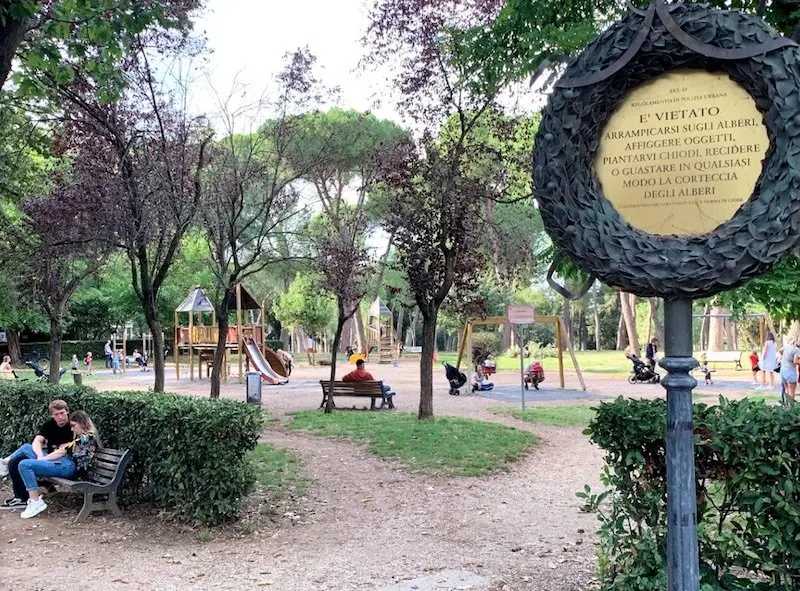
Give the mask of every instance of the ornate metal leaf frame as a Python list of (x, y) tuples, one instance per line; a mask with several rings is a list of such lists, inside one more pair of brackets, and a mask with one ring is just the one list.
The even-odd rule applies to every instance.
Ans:
[[(555, 244), (583, 270), (609, 284), (642, 296), (660, 296), (670, 298), (699, 298), (723, 291), (765, 272), (800, 241), (800, 52), (792, 41), (778, 36), (759, 17), (710, 8), (706, 5), (665, 4), (659, 0), (646, 11), (633, 10), (593, 41), (582, 54), (571, 61), (550, 97), (536, 139), (534, 155), (534, 191), (545, 226)], [(631, 227), (604, 196), (592, 164), (605, 125), (627, 92), (648, 80), (679, 67), (724, 72), (752, 95), (767, 127), (770, 146), (752, 196), (732, 218), (707, 235), (695, 237), (654, 236)]]

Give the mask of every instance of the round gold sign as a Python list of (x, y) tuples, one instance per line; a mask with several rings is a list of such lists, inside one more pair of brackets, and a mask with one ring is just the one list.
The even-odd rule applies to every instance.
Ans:
[(603, 130), (594, 165), (603, 193), (626, 221), (636, 228), (651, 234), (693, 236), (706, 234), (730, 219), (752, 195), (769, 143), (766, 127), (751, 95), (724, 73), (710, 73), (699, 70), (674, 70), (630, 91)]

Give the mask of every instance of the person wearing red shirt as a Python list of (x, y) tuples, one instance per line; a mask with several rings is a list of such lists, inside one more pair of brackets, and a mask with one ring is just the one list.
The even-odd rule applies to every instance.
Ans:
[[(365, 363), (363, 359), (358, 359), (356, 362), (356, 369), (353, 371), (345, 375), (342, 379), (343, 382), (353, 382), (376, 381), (374, 377), (364, 367)], [(391, 391), (391, 387), (383, 381), (382, 386), (384, 394), (385, 395)]]
[(751, 364), (751, 368), (753, 375), (753, 386), (758, 386), (759, 384), (757, 378), (758, 374), (761, 370), (759, 363), (759, 358), (757, 353), (754, 350), (749, 357)]

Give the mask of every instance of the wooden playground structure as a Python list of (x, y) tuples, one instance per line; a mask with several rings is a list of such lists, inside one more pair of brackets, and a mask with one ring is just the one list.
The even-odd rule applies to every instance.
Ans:
[[(581, 371), (570, 342), (564, 330), (563, 324), (560, 318), (556, 316), (537, 316), (535, 318), (535, 324), (547, 324), (554, 325), (555, 331), (560, 388), (565, 388), (565, 380), (563, 356), (564, 343), (565, 342), (582, 389), (586, 392), (586, 386)], [(472, 342), (473, 326), (478, 325), (484, 325), (497, 326), (509, 323), (509, 319), (504, 316), (495, 316), (493, 317), (472, 317), (467, 319), (462, 336), (457, 357), (456, 368), (460, 370), (461, 363), (467, 351), (467, 365), (472, 368)], [(520, 343), (520, 354), (523, 354), (524, 344)]]
[(397, 358), (398, 350), (394, 332), (392, 311), (377, 297), (368, 310), (367, 327), (367, 356), (376, 351), (378, 363), (390, 363)]
[[(236, 352), (239, 366), (238, 382), (243, 384), (245, 359), (252, 361), (264, 380), (273, 383), (285, 383), (288, 373), (282, 359), (266, 345), (266, 319), (264, 308), (241, 284), (237, 284), (229, 302), (229, 309), (236, 312), (236, 324), (227, 328), (225, 354), (222, 366), (222, 376), (225, 381), (229, 378), (230, 370), (228, 360), (229, 353)], [(176, 376), (180, 381), (180, 352), (188, 353), (189, 379), (193, 382), (195, 357), (197, 361), (197, 378), (202, 380), (204, 361), (206, 369), (206, 378), (210, 375), (211, 367), (219, 336), (219, 330), (214, 307), (201, 287), (196, 287), (175, 310), (175, 332), (174, 336)], [(180, 323), (182, 314), (188, 314), (188, 325), (182, 327)], [(250, 315), (249, 323), (243, 323), (243, 312)]]

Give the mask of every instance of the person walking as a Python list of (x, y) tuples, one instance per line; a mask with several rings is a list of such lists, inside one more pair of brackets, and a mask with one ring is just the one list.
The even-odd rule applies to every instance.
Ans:
[(774, 388), (774, 373), (777, 357), (777, 348), (773, 333), (767, 332), (762, 350), (761, 361), (761, 389), (767, 389), (767, 374), (769, 374), (769, 388)]
[(795, 338), (793, 337), (787, 340), (785, 347), (784, 345), (781, 366), (781, 380), (786, 390), (786, 395), (785, 404), (789, 406), (794, 403), (796, 392), (798, 377), (798, 364), (800, 364), (800, 348), (797, 347)]

